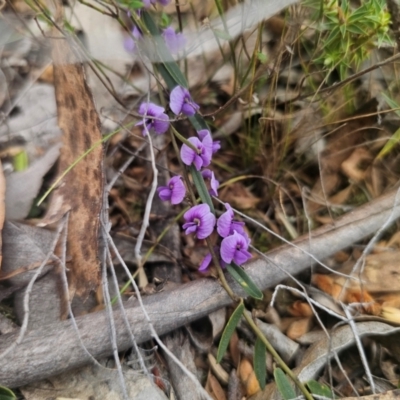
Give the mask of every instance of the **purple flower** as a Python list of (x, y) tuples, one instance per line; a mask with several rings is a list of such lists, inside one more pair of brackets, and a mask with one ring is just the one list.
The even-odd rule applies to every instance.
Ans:
[[(212, 154), (214, 154), (221, 148), (220, 141), (213, 141), (212, 146)], [(205, 129), (204, 129), (197, 132), (198, 135), (201, 140), (208, 134), (210, 134), (211, 135), (209, 130)]]
[(209, 194), (213, 196), (218, 196), (218, 192), (219, 182), (215, 177), (214, 172), (208, 169), (204, 169), (201, 173), (204, 179), (209, 179), (210, 181), (210, 185)]
[[(139, 108), (139, 114), (146, 117), (144, 121), (143, 120), (136, 124), (136, 126), (145, 124), (148, 131), (154, 130), (155, 133), (159, 134), (163, 134), (168, 130), (169, 124), (169, 120), (168, 116), (164, 112), (164, 108), (153, 103), (142, 103)], [(147, 134), (146, 130), (145, 128), (142, 132), (144, 136)]]
[(211, 253), (208, 253), (203, 259), (198, 269), (200, 271), (204, 271), (209, 267), (210, 263), (211, 263), (212, 257)]
[(210, 208), (207, 204), (199, 204), (189, 209), (183, 216), (186, 222), (183, 226), (183, 229), (185, 229), (185, 233), (188, 234), (195, 233), (199, 239), (204, 239), (209, 236), (212, 232), (214, 228), (216, 220), (215, 216), (211, 213)]
[(252, 257), (251, 254), (247, 250), (250, 243), (250, 239), (246, 236), (244, 236), (235, 231), (233, 234), (224, 238), (221, 243), (220, 254), (223, 261), (229, 264), (233, 261), (238, 265), (240, 265), (244, 263)]
[(173, 112), (177, 115), (182, 113), (187, 116), (192, 116), (198, 111), (200, 107), (193, 101), (189, 92), (186, 88), (180, 86), (176, 86), (171, 92), (170, 97), (170, 107)]
[(226, 206), (227, 211), (221, 215), (218, 219), (217, 224), (217, 231), (220, 236), (224, 238), (228, 236), (233, 234), (235, 231), (242, 236), (247, 235), (242, 227), (246, 224), (244, 222), (234, 221), (234, 213), (229, 203), (225, 203), (225, 208)]
[[(211, 253), (208, 253), (203, 259), (200, 264), (198, 270), (202, 272), (208, 269), (209, 266), (212, 260), (212, 256)], [(219, 262), (222, 268), (226, 268), (226, 263), (221, 259), (219, 259)], [(214, 253), (217, 254), (219, 253), (219, 246), (214, 246), (213, 249), (214, 249)]]
[(137, 49), (137, 45), (136, 42), (140, 39), (142, 38), (142, 34), (140, 30), (137, 26), (134, 26), (131, 31), (131, 33), (132, 37), (127, 37), (129, 38), (124, 39), (124, 49), (130, 53), (135, 53)]
[(172, 27), (168, 27), (163, 31), (163, 35), (166, 45), (171, 53), (171, 54), (175, 54), (182, 50), (186, 43), (186, 39), (183, 35), (182, 33), (176, 33), (174, 29)]
[(177, 205), (182, 202), (186, 194), (186, 189), (181, 179), (181, 176), (175, 176), (169, 180), (167, 186), (162, 186), (157, 189), (159, 196), (162, 201), (171, 201), (171, 204)]
[(211, 164), (212, 152), (212, 140), (211, 136), (207, 130), (208, 134), (204, 136), (202, 140), (196, 137), (192, 137), (187, 140), (194, 145), (197, 149), (197, 151), (193, 150), (192, 148), (185, 144), (182, 145), (180, 153), (183, 163), (189, 166), (194, 164), (198, 172), (202, 167), (206, 167)]

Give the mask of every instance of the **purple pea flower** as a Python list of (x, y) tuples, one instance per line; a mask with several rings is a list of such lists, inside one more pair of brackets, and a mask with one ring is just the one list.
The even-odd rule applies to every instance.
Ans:
[[(220, 141), (213, 141), (212, 146), (212, 154), (214, 154), (221, 148)], [(209, 130), (205, 129), (204, 129), (197, 132), (198, 135), (201, 140), (208, 134), (210, 134), (211, 135)]]
[(131, 31), (131, 33), (132, 37), (127, 37), (129, 38), (124, 39), (124, 49), (130, 53), (136, 53), (137, 50), (137, 46), (136, 42), (140, 39), (142, 38), (142, 33), (138, 27), (134, 26)]
[(238, 266), (242, 264), (249, 260), (252, 256), (247, 250), (250, 243), (250, 239), (246, 236), (244, 236), (235, 231), (233, 234), (224, 238), (221, 243), (220, 254), (222, 259), (225, 263), (230, 264), (233, 260)]
[(186, 88), (180, 86), (176, 86), (171, 92), (170, 97), (170, 107), (174, 114), (178, 115), (182, 113), (187, 116), (193, 116), (200, 108), (198, 104), (193, 101), (189, 92)]
[[(198, 270), (202, 272), (208, 269), (209, 265), (210, 265), (212, 260), (212, 256), (211, 253), (207, 253), (207, 254), (203, 259), (200, 264)], [(219, 259), (219, 262), (222, 268), (226, 268), (226, 264), (227, 265), (222, 259)], [(218, 254), (219, 252), (219, 246), (214, 246), (214, 250), (215, 254)]]
[(170, 201), (174, 205), (178, 204), (182, 202), (186, 194), (186, 189), (184, 184), (181, 179), (181, 176), (178, 175), (171, 178), (167, 184), (167, 186), (162, 186), (157, 189), (159, 197), (163, 201)]
[(204, 169), (201, 173), (204, 179), (209, 179), (210, 181), (210, 189), (208, 190), (210, 195), (218, 197), (218, 192), (219, 182), (215, 177), (214, 172), (208, 169)]
[(234, 213), (229, 203), (224, 203), (227, 211), (221, 215), (218, 219), (217, 224), (217, 231), (220, 236), (224, 238), (228, 237), (228, 236), (233, 234), (235, 231), (239, 234), (243, 236), (247, 235), (245, 232), (243, 227), (245, 224), (244, 222), (234, 221)]
[(189, 166), (194, 164), (198, 172), (202, 167), (206, 167), (211, 164), (212, 152), (212, 139), (210, 134), (207, 130), (208, 134), (204, 136), (202, 140), (196, 137), (192, 137), (187, 140), (194, 145), (197, 149), (197, 151), (193, 150), (192, 148), (185, 144), (182, 145), (180, 153), (181, 157), (183, 163)]
[(138, 114), (145, 116), (145, 120), (143, 120), (136, 124), (136, 126), (146, 124), (147, 132), (145, 128), (142, 132), (145, 137), (148, 131), (154, 130), (154, 132), (158, 134), (163, 134), (168, 130), (169, 124), (169, 120), (168, 116), (164, 112), (164, 108), (153, 103), (142, 103), (139, 108)]
[(181, 50), (182, 50), (186, 43), (186, 39), (182, 33), (176, 33), (174, 29), (171, 27), (167, 27), (163, 32), (162, 37), (163, 35), (166, 45), (171, 53), (172, 54), (176, 54)]
[(212, 258), (212, 257), (211, 253), (208, 253), (203, 259), (199, 266), (198, 270), (202, 272), (203, 271), (207, 270), (211, 262)]
[(195, 233), (198, 239), (204, 239), (208, 237), (212, 232), (214, 228), (216, 220), (215, 216), (211, 213), (210, 208), (207, 204), (199, 204), (189, 209), (183, 216), (186, 222), (183, 226), (183, 229), (185, 229), (185, 233), (188, 234)]

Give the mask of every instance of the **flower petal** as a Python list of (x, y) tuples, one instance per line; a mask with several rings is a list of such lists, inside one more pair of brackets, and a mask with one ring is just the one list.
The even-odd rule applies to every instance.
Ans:
[(171, 198), (171, 204), (175, 204), (173, 205), (179, 204), (182, 202), (186, 194), (186, 188), (183, 182), (182, 181), (180, 176), (176, 176), (170, 180), (170, 184), (173, 183), (173, 186)]
[(192, 104), (191, 102), (184, 102), (181, 110), (184, 115), (188, 116), (192, 116), (196, 113), (196, 109), (195, 108)]
[(203, 259), (198, 269), (200, 271), (204, 271), (209, 267), (210, 263), (211, 263), (212, 257), (211, 253), (208, 253)]
[[(187, 145), (183, 144), (180, 151), (181, 159), (183, 163), (189, 166), (193, 164), (197, 155), (197, 153), (191, 148)], [(192, 137), (188, 139), (190, 143), (192, 143), (195, 147), (200, 148), (202, 144), (201, 143), (199, 139), (195, 137)], [(201, 166), (197, 169), (199, 170)]]
[(177, 86), (171, 91), (170, 98), (170, 107), (172, 111), (173, 111), (175, 115), (179, 115), (181, 113), (183, 104), (185, 99), (185, 93), (184, 88), (180, 87), (182, 86)]
[(158, 118), (153, 120), (153, 125), (154, 131), (158, 134), (162, 134), (166, 132), (168, 130), (169, 126), (169, 120), (168, 116), (164, 113), (162, 113), (156, 116), (156, 118)]
[(234, 235), (229, 235), (231, 236), (228, 236), (222, 240), (220, 249), (220, 253), (222, 260), (228, 264), (230, 264), (232, 261), (234, 257), (236, 249), (236, 243), (237, 241)]
[(140, 115), (143, 115), (156, 117), (163, 113), (164, 113), (165, 109), (162, 107), (153, 103), (149, 102), (145, 102), (140, 105), (138, 113), (139, 112)]
[(234, 261), (237, 265), (241, 265), (250, 259), (253, 256), (247, 250), (241, 249), (242, 250), (237, 250), (234, 255)]
[(169, 188), (169, 187), (162, 186), (162, 187), (157, 188), (158, 194), (161, 200), (163, 201), (167, 201), (171, 200), (171, 194), (172, 194), (170, 189)]
[(206, 238), (213, 232), (216, 220), (216, 217), (209, 211), (207, 215), (206, 215), (201, 218), (201, 222), (197, 232), (197, 237), (200, 239), (204, 239)]
[(217, 224), (217, 231), (220, 236), (224, 238), (230, 235), (231, 233), (231, 225), (233, 217), (229, 211), (227, 211), (221, 215), (218, 219)]

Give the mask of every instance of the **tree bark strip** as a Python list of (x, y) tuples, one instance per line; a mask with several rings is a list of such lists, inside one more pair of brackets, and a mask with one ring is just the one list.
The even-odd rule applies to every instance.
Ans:
[[(74, 329), (70, 321), (63, 321), (32, 331), (28, 331), (22, 343), (16, 347), (15, 351), (0, 360), (0, 383), (11, 388), (21, 386), (83, 365), (90, 360), (82, 349)], [(144, 298), (144, 304), (158, 334), (164, 334), (202, 317), (219, 308), (230, 304), (231, 300), (217, 281), (209, 279), (201, 279), (167, 292), (163, 292)], [(310, 252), (319, 259), (323, 259), (361, 239), (376, 232), (387, 220), (392, 213), (392, 221), (400, 217), (400, 205), (394, 206), (396, 191), (393, 191), (343, 216), (337, 220), (334, 226), (325, 226), (312, 232), (311, 241), (308, 236), (296, 240), (296, 245)], [(298, 249), (285, 245), (267, 254), (270, 259), (282, 268), (278, 269), (274, 264), (261, 259), (248, 263), (246, 270), (255, 282), (263, 289), (274, 286), (287, 277), (285, 271), (294, 275), (308, 268), (313, 261)], [(105, 311), (78, 317), (77, 321), (83, 342), (91, 354), (97, 358), (107, 356), (112, 353)], [(137, 344), (151, 339), (151, 334), (140, 308), (136, 303), (126, 310)], [(120, 352), (132, 346), (120, 312), (115, 310), (115, 322), (118, 335), (117, 341)], [(0, 354), (17, 339), (17, 333), (1, 336)], [(232, 283), (236, 291), (244, 295), (238, 287)]]

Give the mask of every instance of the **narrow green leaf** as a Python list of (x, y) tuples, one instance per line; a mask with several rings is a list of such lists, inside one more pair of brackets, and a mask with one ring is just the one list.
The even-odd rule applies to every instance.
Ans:
[(192, 174), (193, 180), (199, 195), (203, 203), (208, 204), (212, 213), (215, 214), (215, 212), (211, 197), (209, 193), (205, 184), (204, 179), (200, 172), (195, 169), (194, 165), (190, 166), (190, 173)]
[(19, 172), (27, 169), (29, 165), (28, 157), (26, 152), (27, 151), (23, 150), (22, 151), (16, 154), (13, 158), (13, 162), (14, 170)]
[(253, 365), (256, 377), (262, 390), (265, 388), (267, 374), (266, 369), (266, 347), (262, 340), (258, 336), (255, 343)]
[(400, 128), (398, 128), (395, 132), (389, 139), (381, 150), (377, 156), (377, 159), (381, 159), (391, 152), (394, 147), (394, 146), (398, 144), (400, 140)]
[(400, 107), (399, 103), (398, 103), (386, 94), (387, 93), (382, 92), (381, 95), (387, 103), (392, 109), (395, 109), (395, 113), (399, 116), (400, 116)]
[(13, 400), (17, 399), (16, 395), (9, 389), (5, 387), (1, 386), (0, 387), (0, 400)]
[(214, 29), (213, 32), (215, 35), (217, 37), (221, 39), (228, 40), (226, 41), (232, 40), (232, 38), (229, 34), (225, 32), (220, 30)]
[[(399, 143), (400, 139), (400, 128), (395, 131), (395, 132), (390, 138), (381, 150), (377, 156), (377, 159), (381, 159), (391, 151), (395, 145)], [(397, 102), (384, 93), (380, 93), (386, 102), (391, 108), (396, 109), (395, 112), (399, 117), (400, 115), (400, 109), (399, 111), (400, 106)]]
[(325, 397), (325, 398), (334, 399), (334, 395), (329, 387), (314, 380), (310, 380), (307, 384), (308, 387), (312, 394)]
[(244, 311), (244, 306), (243, 301), (241, 301), (231, 316), (223, 332), (219, 345), (217, 353), (217, 358), (216, 356), (217, 363), (220, 363), (228, 347), (230, 339), (235, 330), (236, 326), (237, 326)]
[(198, 131), (204, 129), (210, 130), (203, 117), (198, 114), (196, 114), (193, 116), (188, 118), (189, 120), (192, 124), (196, 131)]
[(296, 398), (297, 397), (295, 392), (289, 380), (286, 375), (280, 368), (276, 368), (274, 371), (274, 375), (275, 381), (279, 391), (281, 394), (284, 400), (291, 400)]
[[(175, 62), (171, 61), (157, 64), (156, 65), (167, 84), (169, 89), (172, 90), (174, 87), (179, 85), (184, 87), (188, 86), (185, 78), (181, 71)], [(158, 38), (157, 42), (157, 46), (158, 54), (162, 60), (170, 60), (171, 56), (164, 42), (161, 38), (159, 29), (148, 12), (142, 12), (143, 21), (152, 36), (155, 40)]]
[(241, 267), (234, 263), (226, 266), (227, 270), (231, 275), (251, 297), (261, 300), (263, 298), (263, 294), (261, 291), (251, 279), (245, 271)]

